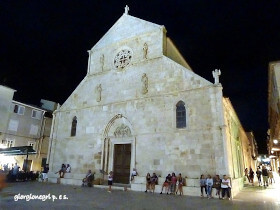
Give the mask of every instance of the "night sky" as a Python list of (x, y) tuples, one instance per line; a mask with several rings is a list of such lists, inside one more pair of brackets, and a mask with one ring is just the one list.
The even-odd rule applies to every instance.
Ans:
[(224, 96), (229, 97), (246, 131), (253, 130), (257, 139), (260, 152), (266, 153), (266, 132), (268, 128), (267, 117), (268, 65), (270, 61), (280, 60), (280, 1), (255, 0), (251, 1), (212, 1), (176, 0), (168, 1), (152, 0), (148, 1), (84, 0), (75, 1), (71, 0), (57, 0), (53, 1), (43, 0), (1, 0), (0, 5), (0, 83), (17, 90), (14, 99), (25, 103), (39, 105), (40, 98), (63, 103), (86, 75), (88, 58), (87, 50), (91, 49), (118, 19), (123, 14), (125, 5), (128, 4), (130, 8), (129, 14), (136, 17), (165, 26), (167, 30), (167, 34), (173, 41), (194, 71), (199, 75), (212, 82), (212, 69), (221, 69), (222, 73), (220, 80), (224, 89)]

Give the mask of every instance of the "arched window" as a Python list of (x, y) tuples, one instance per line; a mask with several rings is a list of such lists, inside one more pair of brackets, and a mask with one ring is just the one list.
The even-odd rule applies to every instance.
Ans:
[(183, 101), (179, 101), (176, 105), (176, 128), (185, 128), (186, 126), (186, 114), (185, 103)]
[(71, 132), (71, 136), (76, 136), (77, 121), (77, 117), (75, 116), (72, 121)]

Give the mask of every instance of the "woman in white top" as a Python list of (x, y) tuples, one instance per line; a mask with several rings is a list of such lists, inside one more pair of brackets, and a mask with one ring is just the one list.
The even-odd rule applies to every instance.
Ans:
[(222, 191), (222, 199), (224, 199), (225, 195), (226, 192), (227, 194), (228, 199), (230, 199), (230, 190), (231, 186), (230, 183), (230, 179), (225, 175), (224, 174), (221, 185)]

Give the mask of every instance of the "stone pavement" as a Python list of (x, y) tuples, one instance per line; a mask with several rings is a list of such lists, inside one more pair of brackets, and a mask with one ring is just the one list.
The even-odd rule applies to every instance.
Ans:
[[(251, 209), (255, 210), (260, 209), (280, 209), (280, 192), (279, 177), (277, 183), (267, 188), (255, 186), (248, 186), (231, 201), (227, 200), (210, 199), (188, 196), (179, 196), (154, 194), (150, 193), (116, 190), (109, 194), (106, 189), (68, 186), (48, 183), (32, 182), (24, 182), (11, 184), (0, 193), (0, 209), (76, 209), (134, 209), (169, 209), (228, 209)], [(22, 195), (27, 195), (31, 193), (34, 195), (43, 195), (50, 194), (50, 199), (45, 201), (37, 200), (29, 200), (31, 201), (21, 200), (15, 201), (14, 196), (20, 193)], [(59, 195), (66, 195), (68, 199), (59, 199)], [(53, 201), (54, 195), (58, 198)]]

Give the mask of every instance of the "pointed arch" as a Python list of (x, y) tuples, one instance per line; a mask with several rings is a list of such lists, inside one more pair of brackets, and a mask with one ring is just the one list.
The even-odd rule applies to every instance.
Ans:
[(77, 117), (75, 115), (72, 120), (71, 131), (71, 136), (76, 136), (77, 121)]
[(186, 112), (185, 103), (183, 101), (179, 101), (176, 105), (176, 128), (186, 128)]

